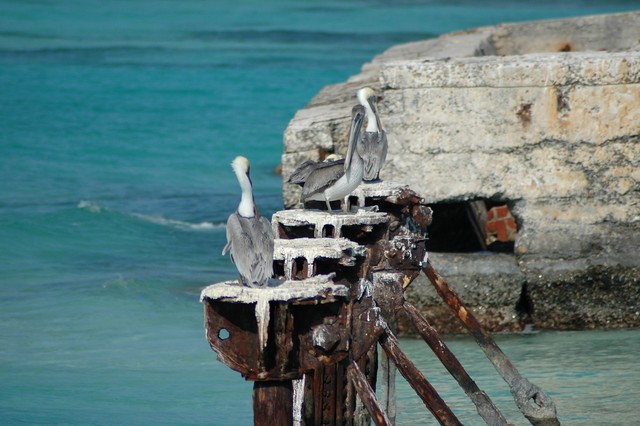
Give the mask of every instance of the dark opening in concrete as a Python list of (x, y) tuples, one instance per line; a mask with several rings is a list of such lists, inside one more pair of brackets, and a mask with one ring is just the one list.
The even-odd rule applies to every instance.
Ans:
[(322, 237), (329, 238), (334, 238), (335, 232), (335, 227), (332, 225), (324, 225), (323, 229), (322, 230)]
[(526, 324), (529, 324), (533, 322), (533, 316), (535, 311), (533, 301), (530, 296), (528, 290), (528, 285), (525, 281), (522, 286), (521, 293), (519, 299), (516, 304), (515, 309), (519, 316), (521, 321)]
[(284, 260), (275, 260), (273, 264), (275, 278), (284, 279), (285, 275), (284, 264)]
[(358, 197), (354, 196), (350, 196), (348, 200), (350, 208), (358, 205)]
[(507, 253), (513, 253), (515, 240), (517, 236), (517, 224), (508, 207), (508, 202), (481, 199), (471, 201), (431, 204), (430, 206), (433, 210), (433, 221), (429, 229), (429, 239), (427, 243), (427, 250), (435, 252), (443, 252), (458, 253), (488, 251)]
[[(304, 208), (307, 209), (323, 210), (327, 211), (326, 202), (324, 201), (320, 201), (313, 200), (304, 202)], [(331, 208), (333, 210), (340, 211), (342, 208), (342, 202), (339, 200), (330, 202)]]
[(309, 238), (314, 238), (315, 227), (313, 225), (309, 225), (289, 226), (278, 223), (278, 238), (283, 239)]
[(292, 272), (291, 276), (295, 279), (304, 279), (308, 277), (308, 266), (307, 259), (303, 257), (295, 258), (293, 265), (294, 270)]
[(387, 224), (378, 224), (376, 225), (344, 225), (342, 228), (342, 235), (343, 237), (362, 245), (370, 245), (374, 244), (384, 236), (387, 228)]
[(337, 265), (335, 259), (329, 259), (320, 257), (315, 259), (315, 275), (320, 275), (334, 273), (336, 274), (333, 282), (339, 282), (343, 280), (353, 283), (359, 281), (358, 272), (361, 265), (362, 261), (358, 261), (354, 266)]

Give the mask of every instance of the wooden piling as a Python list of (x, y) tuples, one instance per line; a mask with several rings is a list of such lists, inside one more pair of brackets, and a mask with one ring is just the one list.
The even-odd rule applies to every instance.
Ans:
[(254, 382), (253, 393), (254, 426), (262, 426), (281, 425), (285, 426), (293, 424), (293, 389), (291, 380), (285, 381), (258, 381)]

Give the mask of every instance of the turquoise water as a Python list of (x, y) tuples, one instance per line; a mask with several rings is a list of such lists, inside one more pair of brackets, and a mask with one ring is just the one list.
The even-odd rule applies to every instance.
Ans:
[[(233, 265), (219, 254), (224, 244), (224, 220), (239, 202), (237, 184), (228, 164), (236, 154), (250, 157), (257, 204), (266, 216), (281, 208), (280, 178), (273, 173), (281, 154), (282, 133), (291, 117), (324, 85), (340, 81), (357, 72), (361, 64), (393, 44), (431, 37), (446, 32), (501, 22), (622, 11), (638, 7), (634, 2), (538, 2), (526, 5), (511, 1), (487, 2), (480, 6), (470, 1), (195, 1), (132, 0), (122, 1), (0, 1), (0, 424), (251, 424), (251, 385), (217, 361), (205, 341), (198, 295), (203, 285), (234, 277)], [(501, 337), (499, 341), (520, 369), (554, 396), (565, 424), (631, 424), (639, 400), (638, 330)], [(402, 343), (467, 424), (480, 424), (462, 395), (435, 369), (423, 344), (408, 339)], [(478, 383), (511, 414), (509, 393), (470, 341), (458, 337), (451, 342), (471, 371), (485, 378)], [(400, 378), (400, 424), (415, 424), (416, 418), (432, 421)]]

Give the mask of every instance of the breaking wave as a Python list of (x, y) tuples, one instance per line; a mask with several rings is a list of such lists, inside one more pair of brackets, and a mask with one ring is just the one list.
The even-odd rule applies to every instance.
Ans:
[(224, 228), (226, 224), (220, 223), (216, 224), (211, 222), (205, 221), (198, 223), (192, 223), (178, 220), (163, 218), (165, 217), (154, 215), (148, 215), (132, 213), (132, 216), (145, 221), (164, 226), (171, 226), (179, 229), (192, 230), (203, 230), (205, 231)]
[(81, 209), (86, 210), (92, 213), (99, 213), (106, 209), (97, 203), (90, 201), (82, 200), (78, 203), (77, 208)]
[[(198, 223), (194, 223), (173, 219), (169, 219), (159, 215), (151, 215), (136, 213), (122, 213), (125, 215), (150, 223), (163, 226), (167, 226), (183, 230), (208, 231), (225, 228), (225, 223), (214, 223), (206, 221)], [(77, 208), (85, 210), (91, 213), (101, 213), (110, 211), (110, 209), (92, 201), (81, 200), (78, 204)]]

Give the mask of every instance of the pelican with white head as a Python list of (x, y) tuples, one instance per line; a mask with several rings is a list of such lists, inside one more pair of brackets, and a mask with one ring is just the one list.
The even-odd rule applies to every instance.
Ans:
[(238, 156), (233, 161), (231, 165), (236, 175), (242, 191), (241, 199), (237, 211), (231, 214), (228, 219), (226, 228), (227, 242), (222, 252), (222, 256), (230, 252), (231, 258), (239, 273), (242, 284), (251, 287), (265, 287), (273, 274), (274, 235), (269, 220), (261, 216), (255, 204), (250, 176), (250, 164), (246, 157)]
[[(352, 117), (347, 152), (344, 162), (339, 160), (327, 163), (319, 163), (326, 165), (315, 168), (306, 178), (302, 192), (302, 201), (316, 200), (326, 202), (327, 208), (331, 211), (330, 202), (344, 199), (361, 184), (364, 174), (364, 168), (363, 161), (356, 148), (360, 135), (361, 127), (364, 119), (365, 109), (360, 105), (355, 105), (352, 110)], [(344, 211), (348, 210), (348, 201), (343, 206)]]

